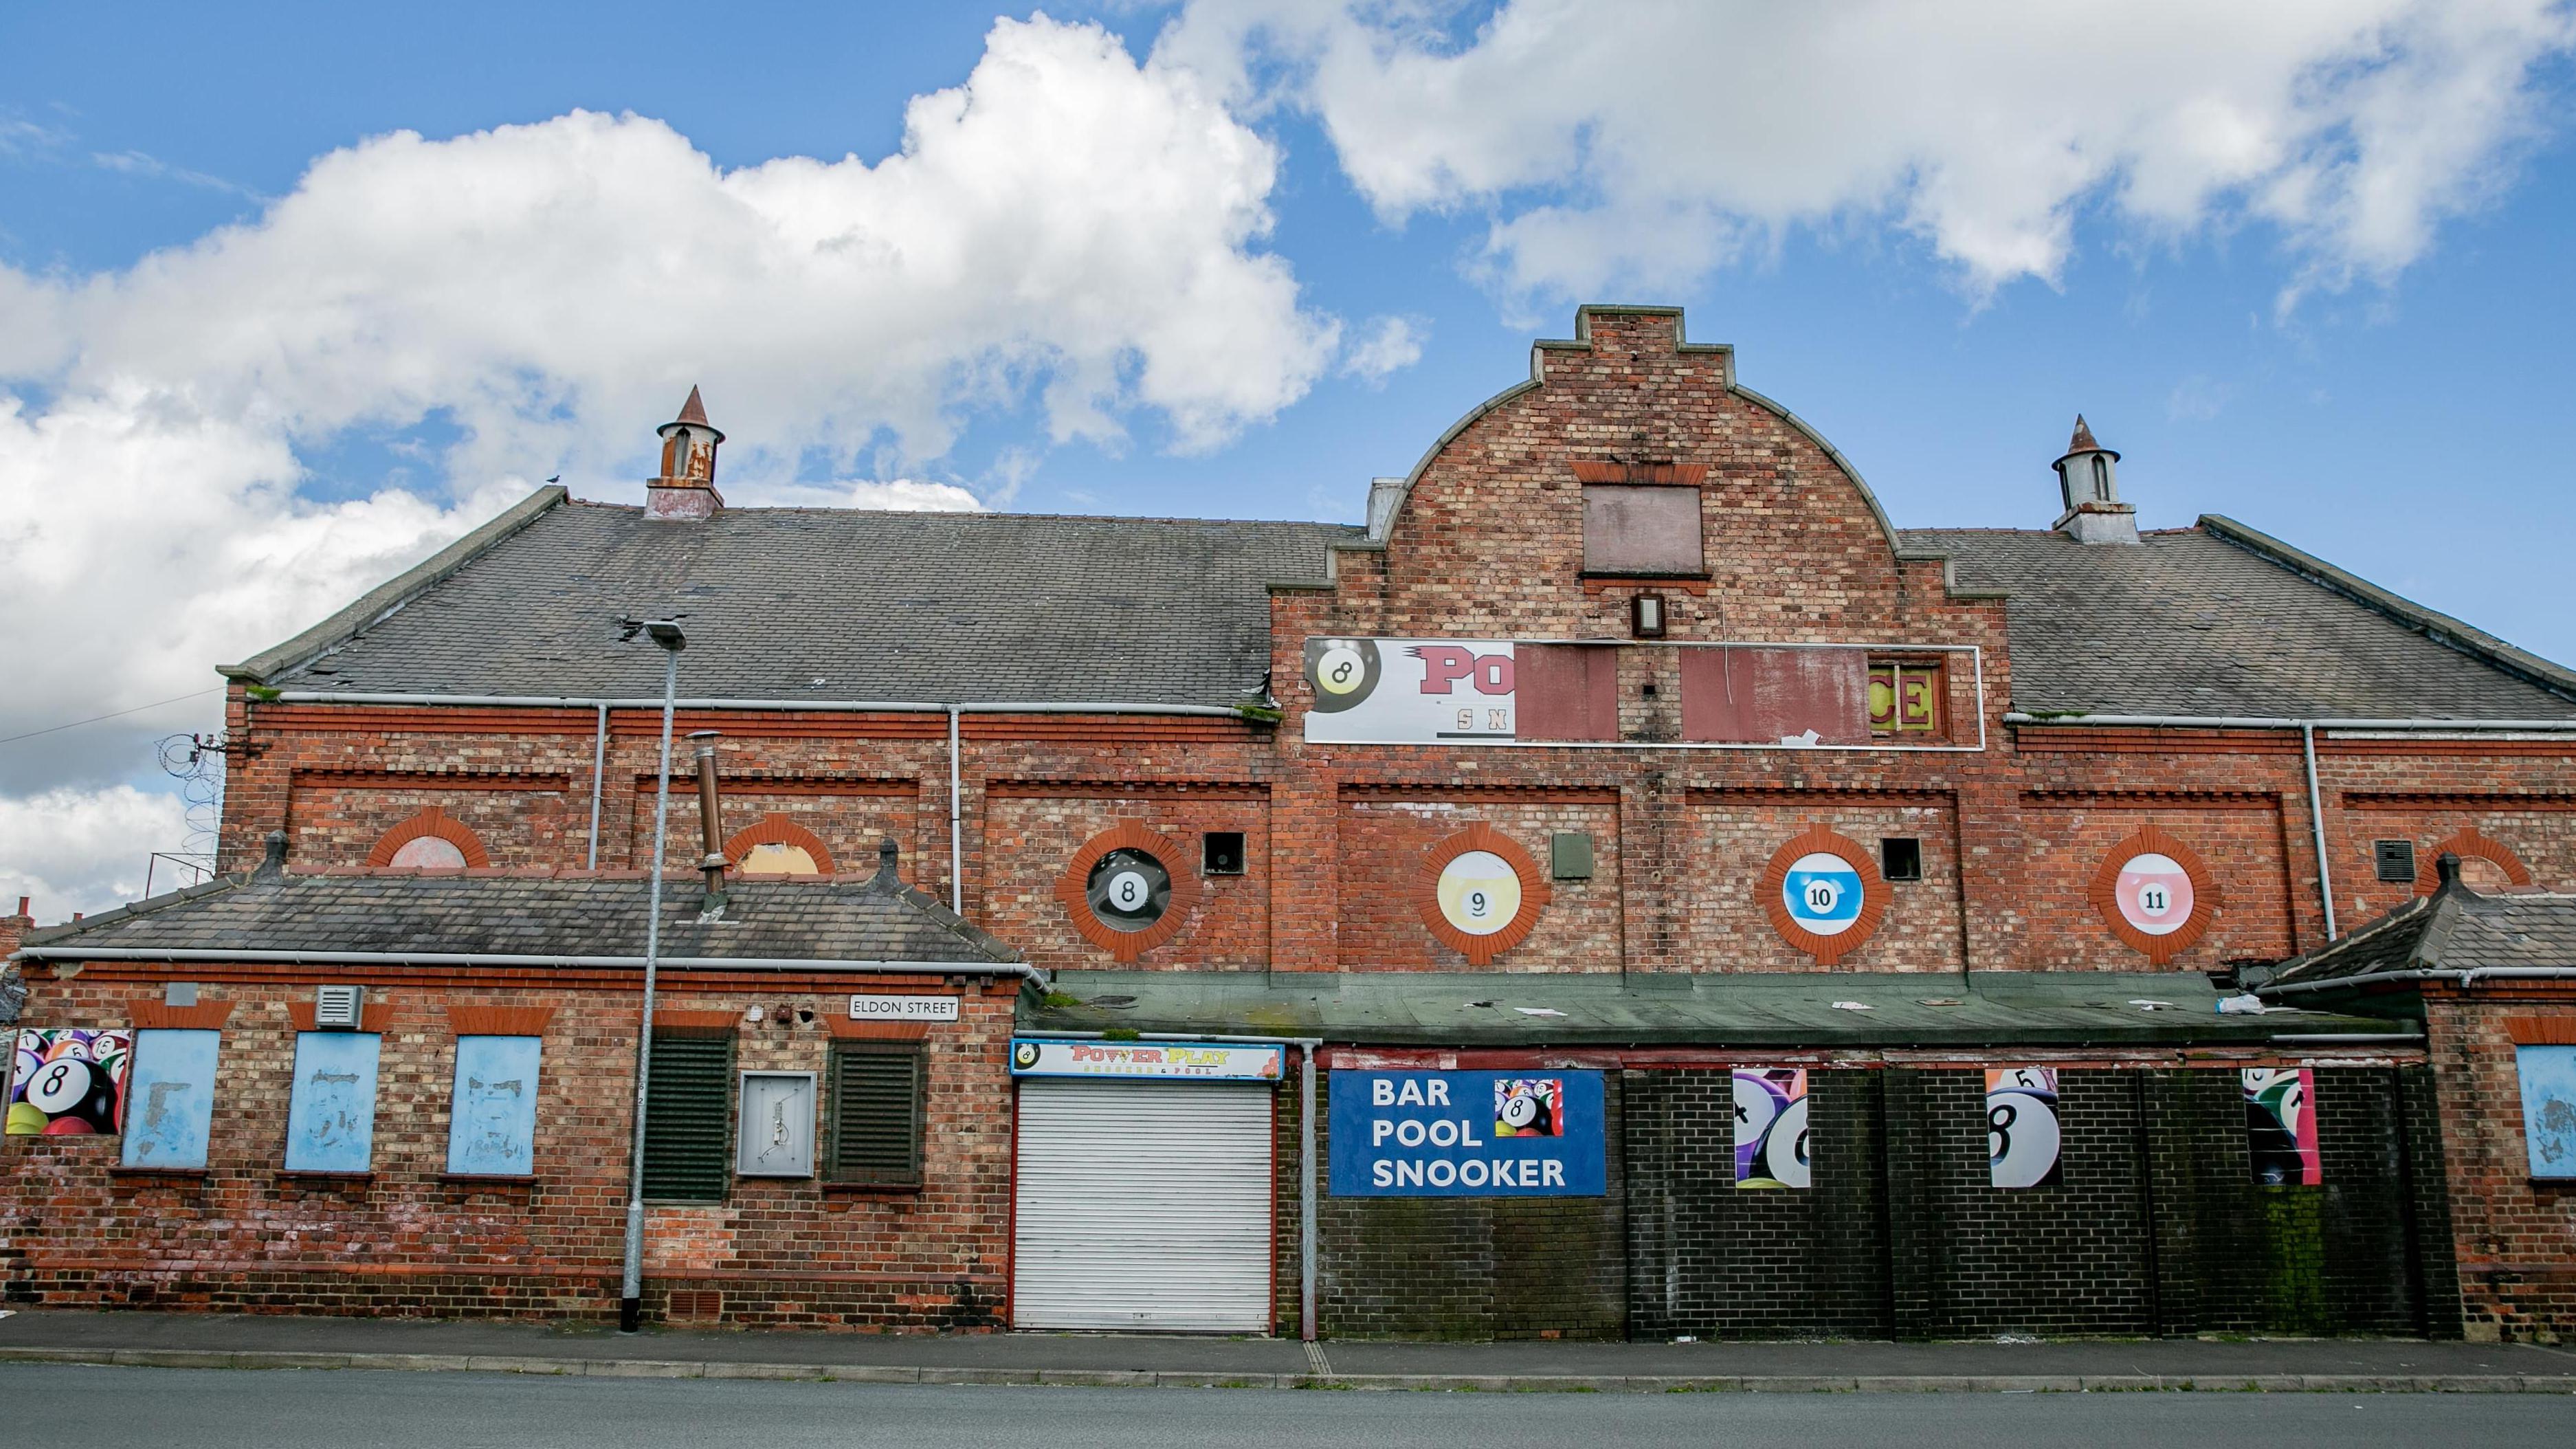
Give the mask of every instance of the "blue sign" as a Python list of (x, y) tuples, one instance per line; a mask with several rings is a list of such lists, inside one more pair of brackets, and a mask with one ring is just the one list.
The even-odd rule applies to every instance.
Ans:
[(1789, 868), (1783, 883), (1784, 903), (1791, 918), (1803, 928), (1818, 935), (1837, 935), (1858, 921), (1863, 902), (1863, 884), (1857, 868), (1830, 852), (1814, 852), (1802, 856)]
[(1604, 1085), (1602, 1072), (1534, 1068), (1514, 1071), (1335, 1071), (1330, 1074), (1329, 1191), (1334, 1197), (1604, 1196), (1606, 1189)]

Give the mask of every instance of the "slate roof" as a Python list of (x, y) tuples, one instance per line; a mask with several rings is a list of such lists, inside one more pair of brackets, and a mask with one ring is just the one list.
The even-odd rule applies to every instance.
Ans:
[[(1334, 546), (1365, 541), (1361, 528), (1330, 524), (791, 509), (726, 509), (703, 521), (653, 521), (637, 508), (576, 502), (550, 487), (312, 630), (226, 672), (274, 688), (380, 694), (649, 699), (661, 693), (660, 652), (620, 638), (616, 618), (679, 614), (689, 636), (680, 693), (690, 699), (844, 702), (1178, 704), (1230, 709), (1257, 692), (1271, 660), (1269, 587), (1326, 584)], [(1899, 538), (1908, 555), (1948, 554), (1959, 586), (2007, 593), (2015, 707), (2031, 713), (2576, 721), (2576, 673), (2390, 593), (2228, 519), (2206, 516), (2195, 529), (2143, 533), (2140, 545), (2084, 545), (2048, 530), (1907, 530)]]
[(2420, 897), (2321, 949), (2245, 976), (2250, 989), (2266, 994), (2286, 985), (2322, 985), (2379, 973), (2537, 967), (2576, 971), (2576, 895), (2522, 891), (2482, 894), (2455, 882), (2429, 896)]
[(2296, 1033), (2387, 1033), (2387, 1022), (2323, 1012), (2276, 1010), (2242, 1016), (2216, 1012), (2217, 990), (2196, 973), (2024, 972), (1918, 973), (1573, 974), (1569, 973), (1248, 973), (1067, 970), (1058, 972), (1046, 997), (1021, 996), (1018, 1027), (1028, 1034), (1114, 1029), (1187, 1034), (1258, 1033), (1362, 1045), (1854, 1047), (2262, 1043)]
[[(20, 950), (25, 957), (78, 959), (85, 950), (254, 950), (288, 959), (300, 951), (641, 958), (649, 883), (639, 873), (620, 876), (385, 871), (302, 874), (265, 869), (234, 875), (26, 936)], [(724, 921), (701, 922), (701, 884), (696, 874), (666, 877), (660, 950), (666, 958), (997, 963), (1020, 959), (998, 940), (962, 921), (936, 900), (882, 872), (872, 878), (837, 877), (826, 880), (744, 879), (730, 882)]]
[(1959, 586), (2006, 591), (2014, 708), (2029, 712), (2351, 718), (2576, 720), (2576, 675), (2463, 624), (2398, 598), (2226, 519), (2206, 518), (2194, 529), (2142, 533), (2140, 545), (2085, 545), (2045, 530), (1905, 530), (1906, 551), (1947, 553)]
[(679, 686), (683, 698), (916, 702), (1124, 702), (1232, 707), (1258, 688), (1270, 665), (1269, 584), (1323, 584), (1331, 544), (1363, 538), (1360, 528), (1312, 523), (1167, 520), (819, 509), (726, 509), (702, 522), (649, 521), (639, 508), (574, 502), (546, 489), (515, 525), (424, 568), (432, 582), (378, 595), (232, 672), (277, 688), (382, 693), (654, 699), (663, 689), (663, 656), (647, 643), (620, 643), (615, 618), (679, 615), (688, 637)]

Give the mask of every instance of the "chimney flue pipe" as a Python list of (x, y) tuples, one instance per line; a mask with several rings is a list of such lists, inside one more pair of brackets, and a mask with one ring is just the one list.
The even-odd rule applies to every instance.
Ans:
[(691, 733), (689, 738), (695, 742), (696, 772), (702, 831), (702, 857), (700, 863), (710, 910), (721, 907), (725, 902), (724, 875), (728, 862), (724, 853), (716, 759), (716, 741), (720, 736), (720, 731), (704, 730)]

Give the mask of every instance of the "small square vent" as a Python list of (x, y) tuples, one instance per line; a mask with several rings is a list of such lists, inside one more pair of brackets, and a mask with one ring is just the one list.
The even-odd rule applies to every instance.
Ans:
[(364, 988), (357, 985), (325, 985), (317, 988), (315, 999), (315, 1023), (318, 1030), (356, 1031), (361, 1027), (364, 999)]
[(2417, 878), (2414, 842), (2404, 839), (2381, 839), (2373, 842), (2377, 881), (2387, 883), (2413, 883)]

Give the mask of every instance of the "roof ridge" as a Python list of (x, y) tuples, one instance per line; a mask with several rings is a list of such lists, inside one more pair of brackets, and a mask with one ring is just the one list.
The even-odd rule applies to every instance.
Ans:
[(388, 616), (567, 499), (570, 492), (560, 484), (541, 486), (510, 508), (297, 635), (238, 664), (218, 666), (218, 672), (228, 678), (259, 683), (357, 635), (369, 625)]
[(2544, 658), (2456, 618), (2434, 610), (2224, 515), (2202, 514), (2197, 521), (2199, 529), (2385, 617), (2430, 640), (2570, 702), (2576, 702), (2576, 671)]

